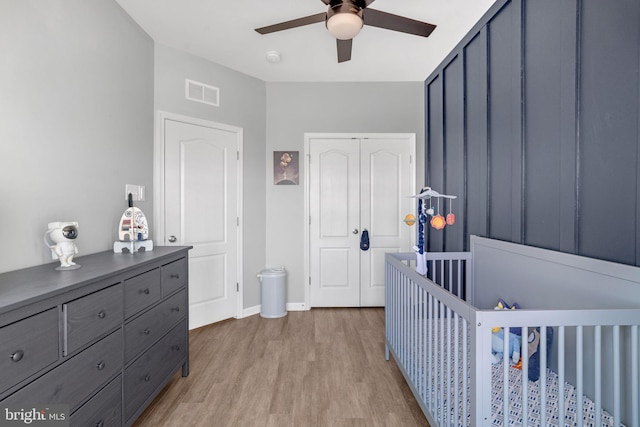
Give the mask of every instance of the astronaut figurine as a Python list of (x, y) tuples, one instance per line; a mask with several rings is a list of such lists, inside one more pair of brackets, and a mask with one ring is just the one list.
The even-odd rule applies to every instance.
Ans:
[(74, 242), (78, 235), (78, 222), (53, 222), (48, 224), (48, 229), (44, 237), (46, 245), (51, 249), (52, 259), (58, 259), (61, 265), (55, 270), (71, 270), (80, 268), (81, 266), (73, 262), (73, 258), (79, 252)]

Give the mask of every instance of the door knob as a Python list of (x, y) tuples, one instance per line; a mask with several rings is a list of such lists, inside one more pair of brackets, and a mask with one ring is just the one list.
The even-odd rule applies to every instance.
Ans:
[(176, 236), (172, 235), (168, 238), (168, 239), (169, 242), (173, 243), (177, 241), (177, 240)]
[(358, 229), (353, 229), (352, 232), (354, 234), (358, 234), (359, 233)]

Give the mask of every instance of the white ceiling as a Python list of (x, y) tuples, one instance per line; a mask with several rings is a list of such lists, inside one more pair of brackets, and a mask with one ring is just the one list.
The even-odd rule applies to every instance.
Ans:
[[(258, 34), (253, 29), (327, 11), (327, 6), (319, 0), (116, 0), (127, 13), (158, 43), (182, 50), (268, 82), (377, 81), (424, 81), (429, 75), (496, 0), (377, 0), (369, 7), (437, 25), (435, 31), (427, 38), (367, 26), (353, 39), (352, 60), (338, 65), (336, 55), (336, 42), (328, 33), (323, 23), (315, 24), (265, 35)], [(275, 50), (281, 54), (281, 61), (276, 64), (266, 61), (266, 52)]]

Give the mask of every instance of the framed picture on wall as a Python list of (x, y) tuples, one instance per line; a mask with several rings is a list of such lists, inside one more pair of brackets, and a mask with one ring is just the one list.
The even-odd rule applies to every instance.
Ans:
[(274, 185), (299, 185), (299, 151), (273, 151), (273, 165)]

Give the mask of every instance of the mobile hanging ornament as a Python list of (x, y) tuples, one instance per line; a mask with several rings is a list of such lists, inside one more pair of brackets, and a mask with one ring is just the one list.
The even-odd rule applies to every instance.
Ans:
[(133, 206), (133, 198), (131, 192), (128, 195), (128, 207), (124, 212), (120, 220), (118, 230), (118, 241), (114, 242), (114, 253), (130, 253), (146, 251), (153, 251), (153, 241), (149, 239), (149, 229), (146, 217), (140, 209)]
[[(452, 200), (457, 198), (457, 196), (441, 194), (429, 187), (422, 187), (420, 193), (411, 197), (418, 199), (418, 245), (414, 247), (416, 254), (416, 272), (425, 276), (428, 270), (425, 249), (425, 234), (424, 225), (428, 220), (428, 216), (431, 216), (430, 224), (434, 229), (439, 230), (443, 229), (447, 225), (453, 225), (455, 222), (455, 216), (451, 211), (451, 204)], [(449, 212), (445, 218), (440, 213), (440, 199), (449, 199)], [(437, 200), (437, 213), (430, 204), (432, 198)]]

